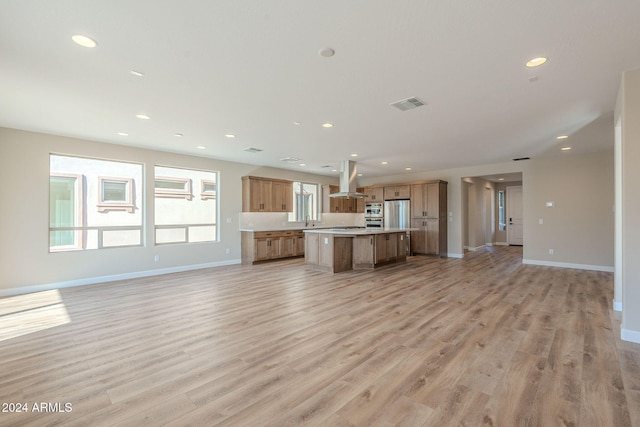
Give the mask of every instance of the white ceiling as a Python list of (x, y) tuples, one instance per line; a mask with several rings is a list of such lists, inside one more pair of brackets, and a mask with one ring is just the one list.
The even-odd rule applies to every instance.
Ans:
[[(640, 68), (640, 0), (540, 0), (529, 2), (506, 0), (463, 1), (435, 0), (372, 1), (368, 0), (216, 0), (54, 1), (0, 0), (0, 126), (192, 154), (246, 163), (330, 174), (327, 168), (357, 152), (358, 171), (369, 177), (402, 173), (407, 166), (419, 171), (501, 162), (524, 156), (570, 155), (610, 148), (613, 143), (613, 111), (622, 71)], [(402, 113), (388, 104), (416, 95), (428, 105)], [(99, 43), (93, 50), (72, 43), (72, 34), (88, 34)], [(524, 62), (542, 55), (550, 60), (536, 69), (527, 69)], [(336, 50), (330, 59), (318, 54), (326, 46)], [(302, 162), (288, 163), (279, 160), (291, 155)], [(146, 122), (135, 117), (139, 112), (152, 116)], [(245, 153), (247, 146), (264, 150), (258, 153)], [(130, 74), (130, 69), (145, 73), (143, 78)], [(555, 138), (562, 133), (570, 136), (561, 143)], [(336, 125), (329, 130), (320, 126), (326, 121)], [(574, 149), (566, 153), (558, 149), (567, 144)], [(226, 132), (238, 135), (233, 140), (225, 137)]]

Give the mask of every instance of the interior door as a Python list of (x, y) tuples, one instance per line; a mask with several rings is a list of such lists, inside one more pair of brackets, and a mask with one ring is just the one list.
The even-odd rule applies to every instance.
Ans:
[(507, 216), (508, 220), (507, 224), (507, 239), (509, 245), (523, 245), (523, 229), (522, 186), (511, 186), (507, 188)]

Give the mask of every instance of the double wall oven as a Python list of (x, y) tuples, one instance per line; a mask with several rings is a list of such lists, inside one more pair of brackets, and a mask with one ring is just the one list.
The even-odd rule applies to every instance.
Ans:
[(365, 228), (384, 228), (384, 203), (367, 202), (365, 205)]

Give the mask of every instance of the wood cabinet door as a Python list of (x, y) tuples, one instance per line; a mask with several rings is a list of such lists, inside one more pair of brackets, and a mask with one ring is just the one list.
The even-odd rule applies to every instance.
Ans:
[(293, 236), (288, 236), (280, 238), (280, 250), (279, 257), (290, 257), (294, 256), (295, 246), (296, 242), (296, 238)]
[(439, 246), (440, 238), (440, 219), (426, 219), (426, 253), (430, 255), (440, 255), (440, 244)]
[(270, 250), (269, 246), (269, 242), (271, 239), (264, 238), (254, 239), (254, 261), (260, 261), (269, 259)]
[(250, 206), (251, 212), (271, 212), (272, 187), (270, 181), (259, 179), (249, 179), (250, 190), (249, 194), (250, 200)]
[(295, 239), (294, 252), (294, 256), (300, 256), (305, 254), (305, 237), (303, 236), (297, 236), (293, 239)]
[(292, 207), (293, 193), (293, 187), (292, 183), (283, 182), (277, 181), (272, 181), (271, 185), (272, 187), (272, 204), (271, 202), (273, 212), (290, 212), (294, 209)]
[(411, 217), (415, 218), (426, 217), (426, 196), (425, 191), (426, 187), (422, 184), (412, 184), (411, 187)]
[(398, 233), (391, 233), (386, 235), (385, 239), (386, 241), (386, 260), (392, 260), (396, 258), (398, 254)]
[(386, 238), (387, 234), (375, 234), (375, 264), (386, 261), (388, 259), (387, 252), (387, 240)]
[(375, 265), (374, 252), (374, 237), (370, 235), (368, 236), (355, 236), (353, 242), (353, 264), (354, 268), (371, 268)]
[(427, 247), (426, 243), (427, 239), (426, 233), (425, 220), (423, 219), (411, 219), (411, 226), (414, 230), (410, 231), (411, 238), (410, 242), (411, 246), (411, 252), (414, 254), (427, 254)]
[(305, 234), (305, 262), (310, 264), (317, 265), (319, 264), (319, 234), (311, 233)]
[(425, 202), (425, 208), (426, 212), (425, 216), (429, 218), (439, 218), (440, 214), (440, 183), (430, 183), (424, 185), (426, 198)]

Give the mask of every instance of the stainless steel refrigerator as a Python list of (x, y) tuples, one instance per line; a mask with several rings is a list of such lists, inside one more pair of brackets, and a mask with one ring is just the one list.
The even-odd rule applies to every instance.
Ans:
[[(409, 229), (411, 224), (410, 201), (408, 200), (393, 200), (384, 202), (384, 224), (385, 228), (398, 228), (402, 229), (404, 228)], [(410, 248), (410, 232), (407, 231), (406, 239), (407, 245), (407, 255), (411, 255)]]

